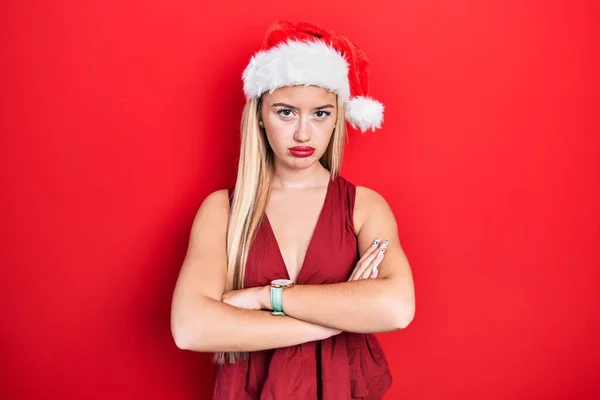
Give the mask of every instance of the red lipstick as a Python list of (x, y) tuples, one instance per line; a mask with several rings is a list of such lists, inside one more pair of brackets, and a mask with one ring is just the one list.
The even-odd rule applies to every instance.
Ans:
[(312, 155), (315, 151), (315, 148), (313, 148), (309, 146), (297, 146), (289, 148), (290, 153), (294, 156), (297, 157), (308, 157)]

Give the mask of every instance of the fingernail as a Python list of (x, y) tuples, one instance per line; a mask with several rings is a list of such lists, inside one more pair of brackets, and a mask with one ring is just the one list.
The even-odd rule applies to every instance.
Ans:
[(388, 246), (387, 245), (389, 242), (389, 240), (385, 240), (382, 245), (382, 247)]
[(374, 246), (378, 245), (381, 239), (382, 238), (378, 237), (372, 242), (372, 246)]
[(383, 254), (383, 252), (384, 254), (387, 249), (387, 247), (382, 247), (380, 251), (382, 255)]

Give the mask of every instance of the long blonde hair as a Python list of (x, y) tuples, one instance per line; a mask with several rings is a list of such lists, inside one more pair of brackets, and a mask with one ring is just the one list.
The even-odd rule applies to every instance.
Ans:
[[(260, 113), (262, 99), (255, 98), (248, 101), (244, 108), (241, 124), (241, 145), (237, 176), (230, 212), (227, 235), (227, 270), (225, 291), (243, 289), (246, 264), (249, 250), (256, 231), (263, 219), (269, 197), (274, 171), (274, 156), (264, 131), (259, 125)], [(324, 154), (320, 160), (321, 164), (330, 171), (332, 179), (339, 174), (342, 162), (346, 133), (346, 128), (343, 104), (337, 95), (337, 119), (332, 137)], [(241, 359), (247, 358), (248, 353), (240, 352), (217, 352), (212, 360), (220, 365), (226, 362), (233, 363)]]

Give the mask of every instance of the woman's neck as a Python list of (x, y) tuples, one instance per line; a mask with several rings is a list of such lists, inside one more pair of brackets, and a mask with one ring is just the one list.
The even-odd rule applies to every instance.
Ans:
[(272, 187), (279, 189), (300, 189), (315, 186), (321, 186), (327, 183), (330, 177), (330, 172), (318, 162), (317, 162), (308, 168), (300, 170), (287, 169), (276, 164), (272, 183)]

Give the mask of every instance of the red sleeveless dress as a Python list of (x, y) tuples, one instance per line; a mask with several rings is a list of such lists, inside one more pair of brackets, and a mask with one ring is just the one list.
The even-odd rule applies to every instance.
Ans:
[[(213, 400), (320, 400), (380, 399), (389, 388), (392, 380), (387, 361), (376, 337), (372, 335), (343, 332), (330, 338), (289, 347), (250, 353), (249, 358), (232, 364), (216, 365), (213, 392)], [(356, 187), (341, 176), (329, 182), (324, 203), (297, 279), (297, 284), (324, 284), (344, 282), (349, 278), (359, 258), (356, 236), (353, 227), (353, 213)], [(289, 278), (285, 264), (267, 217), (264, 217), (249, 252), (245, 277), (245, 287), (266, 286), (274, 279)]]

